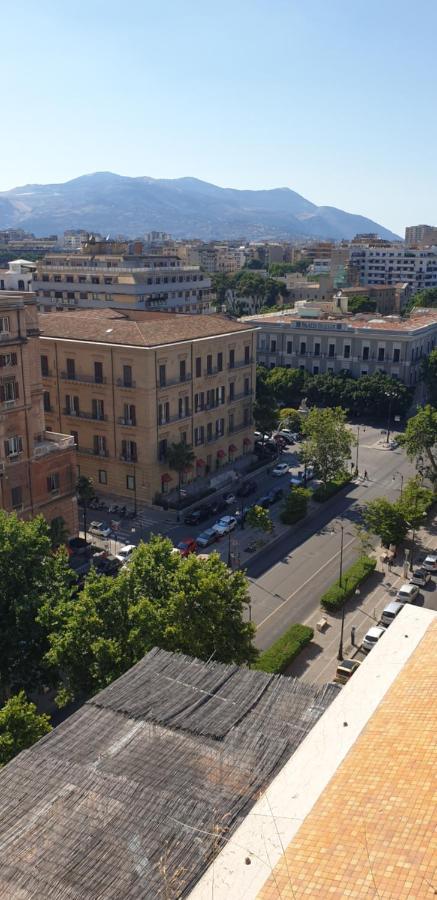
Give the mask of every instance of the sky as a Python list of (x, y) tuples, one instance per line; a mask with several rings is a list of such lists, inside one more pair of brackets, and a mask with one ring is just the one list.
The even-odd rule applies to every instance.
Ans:
[(12, 4), (0, 3), (1, 31), (0, 76), (2, 84), (0, 158), (0, 191), (24, 184), (62, 182), (93, 171), (111, 171), (123, 175), (165, 178), (192, 176), (226, 187), (254, 189), (288, 186), (319, 205), (330, 205), (365, 215), (401, 234), (407, 224), (437, 224), (437, 0), (256, 0), (168, 0), (161, 4), (147, 0), (74, 0), (17, 0)]

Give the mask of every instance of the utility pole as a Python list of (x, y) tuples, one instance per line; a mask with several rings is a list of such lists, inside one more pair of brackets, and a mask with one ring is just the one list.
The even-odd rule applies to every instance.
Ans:
[(389, 397), (388, 415), (387, 426), (387, 431), (386, 442), (388, 445), (389, 441), (390, 435), (391, 420), (392, 404), (394, 396), (392, 392), (391, 392), (386, 395)]
[[(339, 661), (343, 661), (343, 641), (344, 633), (345, 611), (345, 601), (342, 606), (342, 614), (341, 627), (340, 640), (337, 658)], [(340, 566), (339, 583), (340, 589), (342, 586), (343, 564), (343, 556), (344, 534), (344, 526), (342, 521), (341, 523), (341, 534), (340, 557)]]
[(356, 455), (355, 474), (357, 477), (359, 470), (359, 451), (360, 429), (360, 425), (358, 425), (357, 428), (357, 434)]

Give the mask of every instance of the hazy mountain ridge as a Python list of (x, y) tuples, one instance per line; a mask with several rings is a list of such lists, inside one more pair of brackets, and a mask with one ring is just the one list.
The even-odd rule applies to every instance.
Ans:
[(104, 172), (81, 176), (65, 183), (44, 185), (30, 184), (0, 193), (0, 228), (21, 227), (40, 235), (60, 233), (69, 228), (83, 228), (104, 233), (123, 233), (132, 238), (150, 230), (166, 231), (179, 238), (221, 239), (246, 237), (250, 239), (307, 237), (351, 238), (358, 232), (375, 232), (387, 239), (398, 239), (397, 235), (370, 219), (332, 207), (320, 207), (288, 188), (252, 191), (222, 188), (195, 178), (155, 179), (146, 176), (130, 177)]

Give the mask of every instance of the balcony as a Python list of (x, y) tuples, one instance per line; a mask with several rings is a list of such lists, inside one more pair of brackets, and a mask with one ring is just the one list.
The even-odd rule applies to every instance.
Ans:
[(96, 379), (94, 375), (90, 375), (79, 373), (69, 373), (62, 371), (61, 374), (61, 379), (64, 380), (73, 382), (90, 384), (99, 385), (103, 385), (107, 384), (107, 378), (100, 378)]
[(251, 421), (246, 423), (244, 422), (237, 425), (231, 426), (229, 426), (228, 433), (229, 434), (234, 434), (240, 432), (249, 428), (253, 426), (253, 421)]
[(181, 415), (177, 414), (164, 419), (158, 420), (158, 427), (164, 427), (167, 425), (172, 424), (176, 422), (183, 421), (192, 416), (192, 411), (187, 411)]
[(251, 389), (250, 391), (246, 391), (235, 394), (233, 396), (229, 395), (228, 399), (228, 403), (233, 403), (239, 401), (243, 399), (249, 398), (253, 396), (253, 392)]
[(135, 464), (138, 462), (138, 458), (137, 454), (120, 454), (119, 459), (124, 462), (127, 463), (131, 464)]
[(51, 452), (56, 452), (73, 449), (75, 445), (75, 441), (73, 436), (66, 435), (59, 433), (47, 431), (36, 437), (33, 452), (33, 458), (41, 457)]
[(245, 367), (250, 366), (252, 365), (254, 361), (252, 357), (247, 360), (236, 361), (232, 364), (228, 363), (227, 368), (229, 369), (227, 370), (237, 369)]
[(187, 373), (184, 377), (180, 377), (175, 379), (167, 379), (162, 383), (158, 380), (156, 383), (157, 388), (161, 390), (178, 385), (182, 385), (191, 382), (192, 378), (191, 373)]
[(125, 380), (121, 378), (117, 378), (116, 382), (116, 386), (128, 389), (132, 389), (136, 388), (136, 382), (132, 380), (130, 381), (125, 381)]
[(77, 411), (66, 408), (63, 408), (63, 415), (72, 417), (76, 418), (80, 418), (95, 421), (108, 421), (108, 415), (93, 415), (91, 412)]
[(123, 426), (126, 427), (136, 427), (136, 420), (134, 419), (130, 419), (123, 417), (118, 417), (117, 422), (118, 424)]
[(78, 448), (78, 453), (98, 457), (109, 457), (109, 452), (107, 449), (103, 449), (97, 450), (93, 448), (87, 448), (82, 446)]
[(206, 443), (208, 444), (213, 443), (224, 438), (225, 434), (224, 432), (222, 433), (215, 433), (211, 436), (210, 437), (206, 436)]
[(204, 370), (203, 375), (205, 377), (210, 377), (214, 376), (223, 372), (223, 367), (219, 367), (215, 366), (217, 367), (212, 367), (208, 369), (208, 368)]

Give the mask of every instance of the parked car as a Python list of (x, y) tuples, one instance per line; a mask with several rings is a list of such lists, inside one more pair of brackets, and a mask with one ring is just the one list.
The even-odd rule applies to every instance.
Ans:
[(424, 568), (416, 568), (410, 577), (410, 582), (421, 587), (425, 587), (431, 580), (431, 572)]
[(264, 443), (270, 439), (271, 435), (267, 434), (264, 434), (264, 435), (260, 432), (255, 430), (254, 435), (255, 441), (263, 441), (264, 439)]
[(206, 519), (210, 514), (208, 507), (204, 506), (203, 507), (199, 507), (187, 513), (184, 518), (184, 523), (191, 525), (196, 525), (200, 523)]
[(426, 555), (426, 556), (421, 563), (421, 567), (431, 572), (437, 572), (437, 554), (431, 553)]
[(254, 505), (259, 506), (265, 509), (266, 509), (270, 506), (272, 501), (271, 498), (270, 493), (263, 496), (256, 501)]
[(336, 674), (334, 679), (334, 683), (345, 684), (359, 667), (361, 663), (357, 660), (347, 659), (339, 663), (337, 667)]
[[(305, 477), (305, 473), (304, 469), (300, 469), (297, 473), (293, 474), (290, 480), (290, 484), (296, 486), (303, 486), (305, 482), (304, 475)], [(314, 479), (314, 471), (313, 467), (309, 466), (306, 471), (306, 481), (308, 482)]]
[(217, 497), (212, 500), (208, 505), (209, 515), (215, 515), (219, 512), (223, 511), (226, 507), (226, 503), (222, 497)]
[(103, 538), (107, 538), (111, 535), (112, 531), (110, 527), (104, 523), (96, 521), (92, 521), (89, 526), (88, 531), (92, 534), (98, 537)]
[(176, 549), (180, 552), (181, 556), (185, 557), (192, 553), (196, 551), (197, 547), (197, 543), (195, 539), (191, 537), (186, 537), (188, 538), (183, 539), (177, 544)]
[(411, 603), (415, 601), (419, 594), (419, 589), (415, 584), (406, 583), (401, 586), (396, 595), (396, 599), (403, 603)]
[(202, 532), (197, 538), (197, 543), (198, 547), (204, 548), (217, 541), (217, 534), (212, 527)]
[(236, 492), (238, 497), (245, 497), (249, 495), (254, 492), (257, 488), (257, 482), (253, 479), (249, 479), (240, 485)]
[(276, 477), (280, 477), (288, 473), (289, 469), (289, 468), (288, 464), (284, 462), (285, 463), (280, 463), (276, 465), (273, 469), (271, 474)]
[(223, 536), (227, 534), (235, 528), (237, 524), (237, 519), (233, 516), (224, 516), (213, 526), (213, 530), (216, 532), (219, 537)]
[(269, 492), (267, 496), (268, 496), (270, 501), (270, 505), (274, 504), (275, 503), (283, 497), (284, 492), (282, 488), (272, 488)]
[(101, 551), (94, 554), (91, 561), (97, 572), (101, 574), (110, 576), (117, 574), (121, 566), (121, 562), (114, 556), (108, 554), (104, 551)]
[(229, 493), (224, 494), (223, 498), (227, 507), (235, 504), (237, 500), (235, 493), (231, 492), (227, 492)]
[(273, 436), (275, 440), (280, 439), (285, 442), (286, 445), (289, 446), (293, 445), (295, 443), (295, 439), (294, 435), (290, 432), (286, 430), (281, 430), (277, 432)]
[(87, 541), (83, 538), (78, 537), (74, 537), (69, 539), (68, 544), (68, 552), (70, 556), (85, 556), (89, 555), (92, 551), (92, 545)]
[(390, 601), (385, 607), (382, 612), (380, 621), (383, 625), (388, 626), (394, 620), (401, 610), (403, 608), (404, 604), (399, 601)]
[(372, 626), (368, 631), (364, 637), (362, 643), (363, 649), (370, 651), (375, 645), (385, 632), (387, 630), (381, 626)]
[(126, 563), (129, 559), (131, 555), (137, 546), (128, 544), (121, 547), (115, 557), (122, 563)]

